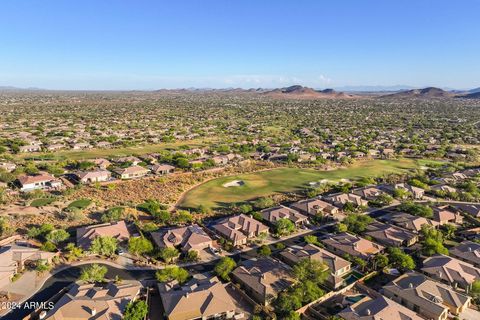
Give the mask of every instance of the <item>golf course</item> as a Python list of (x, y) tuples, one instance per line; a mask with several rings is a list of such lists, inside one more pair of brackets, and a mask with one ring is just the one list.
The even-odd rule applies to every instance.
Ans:
[[(327, 182), (338, 182), (343, 179), (347, 179), (353, 181), (363, 177), (375, 177), (390, 173), (400, 173), (419, 168), (429, 162), (421, 160), (402, 159), (398, 160), (371, 160), (359, 161), (353, 164), (348, 167), (326, 171), (321, 171), (312, 169), (290, 168), (281, 168), (253, 173), (236, 175), (214, 179), (204, 183), (192, 189), (185, 194), (178, 204), (179, 207), (195, 208), (202, 205), (212, 208), (228, 203), (240, 202), (254, 199), (258, 197), (267, 196), (275, 193), (292, 192), (306, 187), (310, 183)], [(232, 182), (242, 182), (233, 184), (235, 185), (230, 186)]]

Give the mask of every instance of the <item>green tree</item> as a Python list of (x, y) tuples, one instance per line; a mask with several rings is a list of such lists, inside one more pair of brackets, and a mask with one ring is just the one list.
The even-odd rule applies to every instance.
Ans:
[(53, 243), (49, 241), (46, 242), (41, 245), (40, 250), (49, 252), (53, 252), (57, 251), (56, 245)]
[(139, 255), (143, 255), (152, 252), (154, 248), (152, 242), (147, 239), (143, 237), (132, 237), (129, 239), (128, 246), (128, 251), (133, 254), (138, 256)]
[(257, 251), (260, 256), (270, 256), (272, 252), (271, 251), (270, 247), (267, 245), (263, 245), (259, 247), (258, 251)]
[(148, 312), (148, 307), (147, 303), (143, 300), (138, 300), (136, 301), (131, 301), (127, 304), (123, 318), (123, 320), (142, 320), (147, 316)]
[(111, 257), (115, 255), (118, 245), (118, 241), (116, 238), (108, 236), (100, 236), (102, 237), (98, 237), (93, 240), (90, 247), (90, 251), (97, 254), (109, 257)]
[(152, 213), (152, 215), (157, 223), (166, 224), (171, 220), (171, 215), (169, 211), (165, 210), (160, 210)]
[(70, 234), (66, 231), (62, 229), (55, 229), (57, 230), (53, 230), (47, 234), (45, 238), (49, 241), (57, 245), (62, 242), (63, 242), (69, 238), (70, 238)]
[(183, 210), (177, 210), (177, 211), (174, 218), (176, 222), (176, 223), (183, 224), (187, 224), (192, 222), (193, 221), (193, 217), (192, 215), (189, 211)]
[(64, 257), (68, 260), (66, 261), (72, 261), (83, 256), (83, 249), (79, 247), (75, 246), (75, 244), (73, 243), (68, 243), (65, 249), (66, 249), (67, 253)]
[(290, 234), (296, 230), (295, 224), (290, 220), (286, 218), (282, 218), (282, 219), (277, 220), (275, 224), (275, 230), (277, 235), (282, 236)]
[(387, 256), (383, 254), (377, 254), (374, 259), (374, 262), (377, 268), (382, 269), (386, 267), (389, 263), (389, 260)]
[(274, 206), (275, 205), (275, 201), (274, 203), (273, 199), (266, 197), (260, 197), (262, 198), (258, 198), (254, 203), (254, 206), (259, 209), (263, 209)]
[(96, 264), (93, 264), (93, 265), (83, 268), (80, 276), (80, 280), (91, 283), (98, 282), (102, 282), (105, 280), (105, 276), (107, 272), (107, 268), (104, 266)]
[(442, 232), (427, 225), (422, 225), (421, 229), (421, 233), (423, 236), (423, 241), (421, 242), (422, 246), (422, 250), (425, 255), (430, 256), (436, 254), (448, 254), (448, 249), (444, 247), (443, 242), (443, 236)]
[(336, 231), (340, 233), (345, 232), (349, 231), (348, 230), (348, 226), (346, 224), (342, 223), (337, 223), (336, 227)]
[(231, 258), (229, 257), (224, 257), (220, 259), (220, 260), (216, 265), (214, 269), (215, 273), (222, 279), (226, 281), (230, 281), (229, 275), (233, 270), (236, 266), (236, 262)]
[(200, 259), (199, 254), (197, 251), (193, 250), (189, 250), (186, 255), (185, 257), (185, 261), (192, 262), (198, 261)]
[(324, 264), (317, 260), (307, 259), (303, 259), (293, 267), (293, 272), (296, 279), (301, 283), (303, 283), (307, 281), (311, 281), (317, 284), (322, 284), (327, 278), (329, 274), (328, 267)]
[(389, 251), (389, 259), (395, 267), (396, 267), (402, 270), (411, 270), (415, 269), (415, 263), (412, 257), (409, 255), (403, 252), (400, 248), (390, 247), (388, 251)]
[(309, 244), (311, 244), (318, 245), (319, 243), (318, 238), (316, 236), (312, 235), (308, 235), (304, 236), (304, 241)]
[(167, 263), (171, 263), (172, 262), (180, 255), (179, 251), (175, 248), (171, 247), (172, 248), (168, 247), (160, 249), (159, 254), (158, 254), (161, 259)]
[(180, 284), (185, 282), (189, 278), (189, 274), (187, 270), (184, 269), (177, 266), (170, 266), (163, 269), (157, 270), (156, 275), (157, 281), (162, 282), (169, 282), (175, 280), (179, 282)]
[(370, 216), (361, 214), (349, 214), (343, 221), (343, 222), (347, 227), (348, 231), (355, 233), (361, 233), (366, 230), (367, 226), (373, 222), (373, 220)]
[(124, 208), (122, 207), (114, 207), (112, 208), (111, 208), (102, 214), (101, 219), (102, 222), (113, 222), (121, 220), (123, 217), (124, 212)]

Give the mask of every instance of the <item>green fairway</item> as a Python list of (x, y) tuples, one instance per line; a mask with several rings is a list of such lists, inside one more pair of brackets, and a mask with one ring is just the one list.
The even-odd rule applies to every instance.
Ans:
[[(258, 197), (270, 195), (275, 193), (290, 192), (300, 189), (308, 185), (309, 182), (318, 182), (325, 179), (332, 182), (337, 182), (343, 179), (355, 180), (364, 177), (374, 177), (389, 173), (399, 173), (420, 167), (416, 160), (402, 159), (400, 160), (380, 160), (360, 161), (347, 168), (338, 169), (329, 171), (321, 171), (310, 169), (284, 168), (254, 173), (219, 178), (207, 182), (187, 192), (179, 204), (180, 207), (186, 207), (195, 208), (202, 204), (208, 207), (216, 207), (226, 203), (240, 202), (254, 199)], [(245, 182), (242, 186), (228, 187), (224, 187), (223, 184), (238, 180)]]

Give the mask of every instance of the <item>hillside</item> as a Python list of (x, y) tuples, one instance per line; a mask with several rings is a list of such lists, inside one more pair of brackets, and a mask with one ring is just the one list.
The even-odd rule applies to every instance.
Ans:
[(344, 99), (356, 97), (342, 92), (338, 92), (332, 89), (317, 90), (299, 85), (295, 85), (287, 87), (280, 88), (264, 92), (263, 94), (271, 97), (278, 98), (284, 98), (307, 99)]
[(381, 96), (381, 98), (423, 98), (427, 99), (434, 98), (446, 98), (455, 96), (451, 93), (436, 87), (428, 87), (421, 89), (414, 89), (386, 95)]

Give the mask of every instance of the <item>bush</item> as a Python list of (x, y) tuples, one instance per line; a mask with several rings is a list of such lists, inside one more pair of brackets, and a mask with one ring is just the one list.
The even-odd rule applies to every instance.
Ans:
[(162, 282), (169, 282), (173, 280), (177, 280), (180, 284), (187, 281), (189, 277), (189, 275), (188, 271), (184, 269), (177, 266), (172, 266), (162, 269), (158, 270), (156, 273), (156, 277), (157, 281)]
[(80, 276), (80, 280), (91, 283), (100, 282), (104, 282), (105, 280), (105, 276), (107, 272), (107, 267), (96, 264), (93, 264), (93, 265), (83, 268)]
[(224, 257), (220, 259), (220, 260), (217, 264), (214, 269), (216, 274), (222, 279), (226, 281), (229, 281), (230, 279), (229, 275), (233, 270), (236, 266), (236, 263), (232, 258), (228, 257)]

